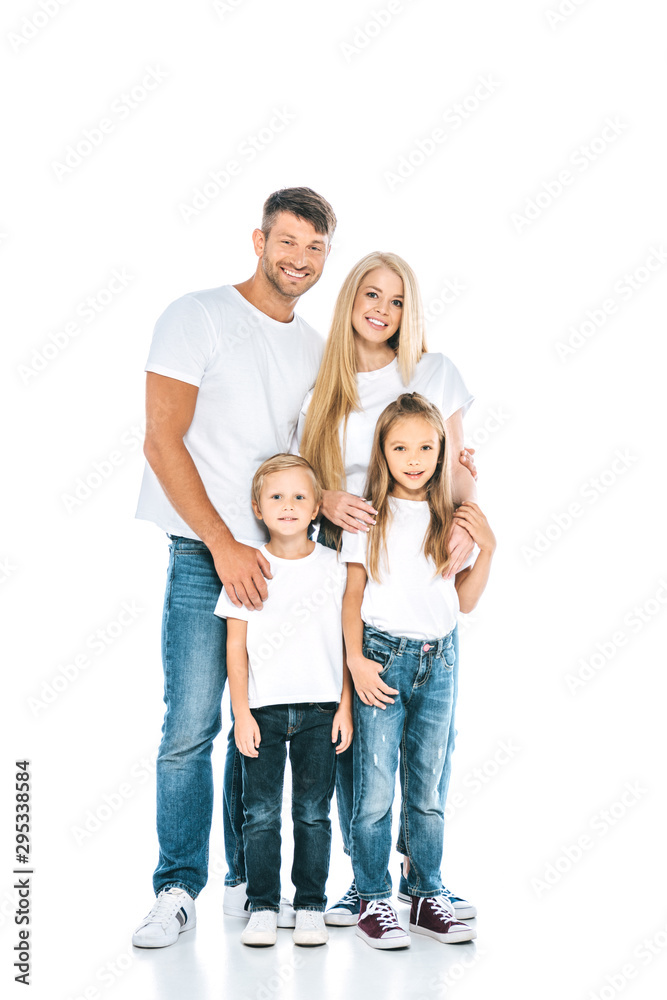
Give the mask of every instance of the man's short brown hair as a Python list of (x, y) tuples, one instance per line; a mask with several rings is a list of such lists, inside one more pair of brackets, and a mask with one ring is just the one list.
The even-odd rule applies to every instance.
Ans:
[(330, 241), (336, 228), (337, 219), (331, 205), (321, 196), (309, 187), (294, 187), (281, 189), (271, 194), (264, 203), (261, 230), (267, 238), (279, 212), (288, 212), (310, 223), (318, 234), (326, 235)]

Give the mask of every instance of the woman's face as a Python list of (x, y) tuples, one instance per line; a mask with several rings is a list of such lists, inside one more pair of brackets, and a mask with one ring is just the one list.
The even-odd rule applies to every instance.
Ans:
[(385, 267), (378, 267), (369, 272), (363, 279), (356, 293), (352, 313), (352, 325), (355, 333), (365, 341), (374, 344), (382, 344), (394, 335), (400, 326), (403, 304), (404, 287), (402, 279), (393, 271)]

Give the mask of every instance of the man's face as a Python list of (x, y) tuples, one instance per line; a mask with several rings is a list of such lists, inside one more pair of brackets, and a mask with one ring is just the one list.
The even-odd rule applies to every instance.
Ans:
[(256, 252), (260, 258), (262, 269), (268, 281), (278, 293), (288, 298), (298, 297), (314, 285), (321, 275), (330, 248), (328, 236), (316, 232), (312, 224), (287, 212), (282, 212), (277, 217), (267, 237), (258, 229), (253, 234)]

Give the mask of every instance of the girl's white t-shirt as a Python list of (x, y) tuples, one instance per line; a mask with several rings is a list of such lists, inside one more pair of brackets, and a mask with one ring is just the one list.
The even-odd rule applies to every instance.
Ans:
[[(346, 478), (345, 491), (361, 497), (364, 489), (376, 424), (381, 412), (402, 393), (418, 392), (439, 408), (445, 421), (460, 408), (466, 413), (474, 398), (468, 390), (459, 371), (449, 358), (440, 353), (425, 353), (417, 364), (413, 376), (408, 385), (403, 384), (396, 359), (379, 370), (357, 373), (357, 386), (361, 410), (350, 413), (347, 423), (347, 434), (341, 425), (340, 435)], [(304, 398), (298, 423), (294, 451), (300, 443), (308, 408), (312, 399), (312, 390)]]
[[(431, 558), (426, 558), (423, 552), (423, 544), (430, 522), (430, 511), (427, 501), (415, 501), (389, 497), (388, 502), (393, 515), (387, 531), (387, 548), (384, 559), (380, 561), (381, 582), (377, 583), (368, 576), (362, 602), (361, 617), (366, 624), (394, 636), (420, 640), (430, 640), (445, 637), (456, 626), (459, 603), (454, 581), (443, 579), (441, 574), (435, 575), (435, 566)], [(345, 563), (361, 563), (367, 570), (367, 544), (370, 533), (360, 532), (356, 534), (344, 531), (341, 557)]]
[(223, 588), (214, 613), (221, 617), (247, 621), (248, 683), (248, 699), (250, 709), (269, 705), (308, 702), (340, 702), (343, 681), (342, 599), (346, 584), (346, 568), (333, 550), (316, 543), (313, 552), (300, 559), (288, 560), (274, 556), (263, 546), (259, 549), (269, 562), (273, 579), (267, 580), (268, 598), (261, 611), (235, 607)]
[[(290, 323), (280, 323), (254, 307), (231, 285), (187, 294), (169, 305), (156, 324), (145, 370), (199, 387), (193, 419), (184, 439), (211, 502), (237, 540), (259, 546), (268, 539), (264, 524), (254, 517), (250, 500), (251, 481), (258, 466), (273, 454), (289, 451), (304, 395), (314, 384), (323, 353), (323, 341), (317, 332), (296, 314)], [(197, 539), (197, 535), (172, 507), (152, 470), (146, 463), (136, 517), (153, 521), (167, 533)]]

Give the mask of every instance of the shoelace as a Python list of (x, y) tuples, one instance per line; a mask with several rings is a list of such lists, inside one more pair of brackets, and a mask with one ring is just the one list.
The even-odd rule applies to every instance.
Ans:
[(454, 903), (456, 901), (463, 901), (463, 898), (457, 896), (450, 890), (443, 886), (442, 895), (448, 899), (450, 903)]
[(253, 923), (253, 929), (261, 931), (273, 929), (272, 911), (263, 910), (261, 911), (256, 911), (251, 914), (251, 919)]
[(181, 890), (171, 888), (161, 892), (146, 919), (152, 921), (160, 922), (163, 927), (172, 919), (182, 904)]
[(351, 885), (344, 895), (340, 901), (340, 904), (356, 904), (359, 898), (358, 895), (355, 881), (353, 881)]
[(305, 910), (298, 911), (303, 915), (299, 918), (300, 928), (305, 931), (318, 930), (319, 926), (316, 919), (315, 911)]
[(372, 900), (368, 905), (364, 913), (364, 917), (373, 915), (377, 918), (378, 922), (383, 930), (394, 929), (400, 926), (397, 919), (397, 915), (389, 903), (384, 900)]
[(453, 907), (444, 895), (436, 897), (431, 897), (431, 904), (433, 909), (439, 916), (454, 920), (456, 919)]

